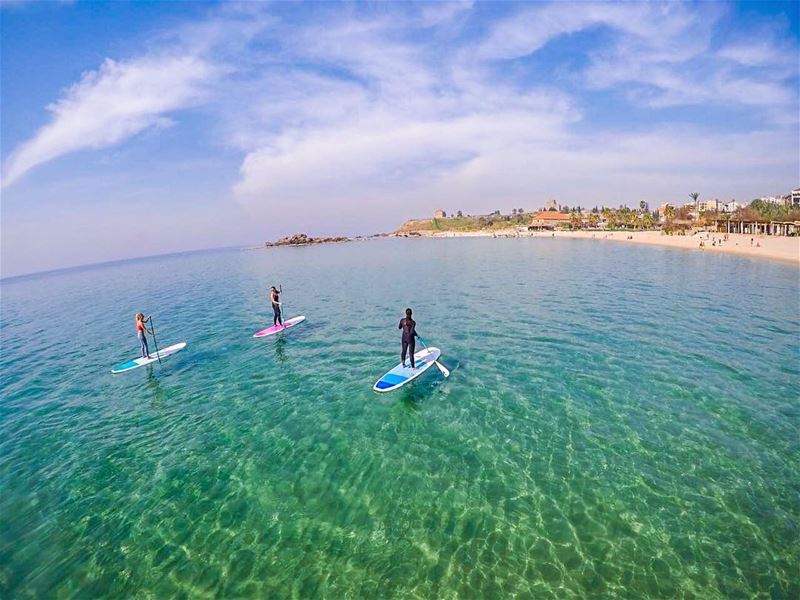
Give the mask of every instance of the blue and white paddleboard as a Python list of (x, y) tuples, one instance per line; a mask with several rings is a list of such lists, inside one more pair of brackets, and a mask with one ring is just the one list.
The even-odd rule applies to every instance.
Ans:
[(166, 357), (170, 355), (178, 352), (186, 347), (187, 343), (185, 342), (181, 342), (163, 349), (158, 352), (151, 353), (151, 358), (138, 358), (118, 365), (113, 368), (111, 372), (114, 374), (118, 374), (150, 364)]
[(441, 353), (440, 349), (433, 347), (429, 347), (414, 353), (416, 370), (411, 368), (409, 359), (406, 362), (406, 368), (399, 364), (384, 375), (373, 385), (373, 390), (377, 392), (389, 392), (397, 389), (421, 375), (431, 367), (439, 357)]

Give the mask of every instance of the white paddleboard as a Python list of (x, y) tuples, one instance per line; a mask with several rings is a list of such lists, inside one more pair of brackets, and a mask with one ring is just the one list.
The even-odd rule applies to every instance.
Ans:
[(384, 375), (373, 385), (373, 390), (377, 392), (389, 392), (397, 389), (409, 382), (420, 376), (432, 366), (441, 354), (440, 349), (433, 347), (429, 347), (415, 353), (414, 355), (416, 368), (412, 370), (408, 359), (406, 362), (406, 368), (399, 364)]
[(304, 321), (307, 317), (303, 316), (298, 316), (284, 321), (283, 325), (279, 324), (268, 327), (255, 333), (252, 337), (256, 338), (263, 337), (275, 334), (295, 326)]
[(186, 347), (187, 343), (185, 342), (181, 342), (165, 348), (159, 350), (161, 351), (155, 353), (151, 353), (151, 358), (138, 358), (118, 365), (113, 368), (111, 372), (114, 374), (118, 374), (150, 364), (166, 357), (170, 355), (178, 352)]

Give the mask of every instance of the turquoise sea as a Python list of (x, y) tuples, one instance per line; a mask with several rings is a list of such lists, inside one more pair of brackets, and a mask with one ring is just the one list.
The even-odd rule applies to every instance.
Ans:
[[(487, 239), (385, 240), (296, 248), (226, 250), (157, 257), (2, 281), (0, 440), (0, 598), (799, 598), (800, 594), (800, 323), (798, 267), (778, 262), (594, 240)], [(446, 380), (434, 369), (398, 392), (378, 396), (370, 388), (399, 358), (398, 320), (410, 305), (426, 343), (439, 346), (452, 375)], [(138, 353), (133, 314), (153, 312), (160, 347), (186, 340), (188, 348), (159, 364), (116, 376), (109, 369)], [(308, 322), (276, 338), (252, 339), (252, 333), (272, 322), (266, 296), (270, 284), (282, 284), (288, 315), (306, 314)]]

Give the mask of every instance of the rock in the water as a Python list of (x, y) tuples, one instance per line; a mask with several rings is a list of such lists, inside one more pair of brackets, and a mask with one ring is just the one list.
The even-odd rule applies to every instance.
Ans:
[(325, 237), (313, 238), (304, 233), (300, 233), (282, 238), (274, 242), (266, 242), (265, 246), (269, 247), (278, 246), (297, 246), (311, 244), (342, 242), (351, 241), (350, 238), (338, 236), (336, 237)]

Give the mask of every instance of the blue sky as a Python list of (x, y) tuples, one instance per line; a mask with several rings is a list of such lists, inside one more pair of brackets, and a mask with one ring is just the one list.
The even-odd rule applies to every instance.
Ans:
[(2, 183), (2, 276), (164, 252), (264, 241), (287, 233), (354, 234), (392, 230), (407, 218), (426, 216), (439, 207), (473, 213), (538, 207), (552, 197), (567, 205), (593, 206), (684, 201), (693, 190), (708, 198), (748, 200), (759, 195), (783, 193), (799, 184), (798, 111), (798, 3), (699, 3), (376, 3), (46, 2), (3, 0), (0, 6)]

